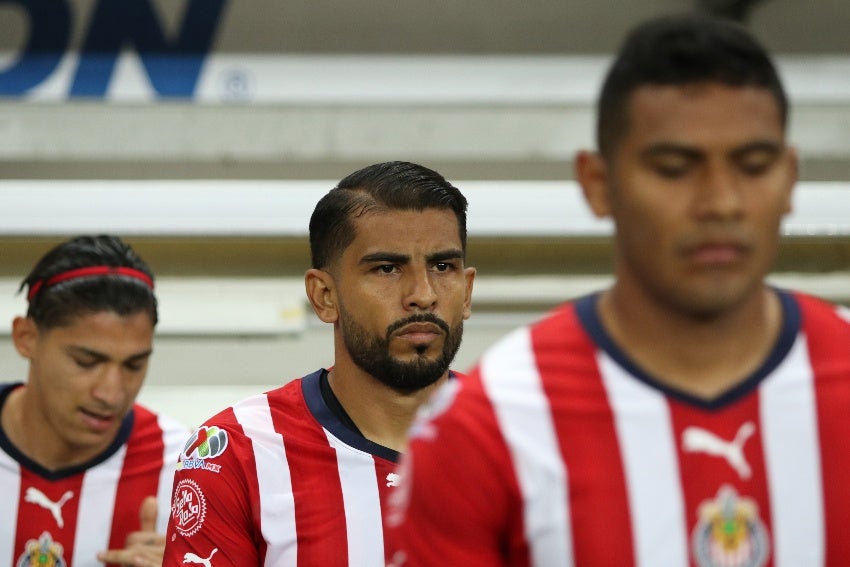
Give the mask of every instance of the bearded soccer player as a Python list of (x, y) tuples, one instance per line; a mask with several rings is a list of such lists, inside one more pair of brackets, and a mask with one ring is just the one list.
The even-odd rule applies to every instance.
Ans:
[(786, 140), (787, 99), (770, 57), (743, 27), (696, 16), (670, 16), (642, 24), (627, 38), (605, 79), (598, 108), (598, 152), (582, 152), (577, 159), (577, 177), (593, 212), (614, 221), (615, 280), (611, 288), (566, 304), (536, 323), (513, 332), (488, 350), (461, 388), (445, 389), (434, 398), (433, 419), (416, 424), (401, 472), (402, 486), (387, 517), (391, 564), (396, 567), (451, 565), (502, 566), (576, 565), (737, 567), (850, 565), (850, 450), (850, 313), (805, 294), (772, 287), (764, 281), (777, 252), (781, 219), (789, 212), (798, 159)]
[(168, 516), (174, 464), (188, 432), (182, 425), (134, 403), (147, 371), (158, 310), (150, 267), (126, 244), (115, 236), (79, 236), (54, 247), (39, 261), (20, 287), (27, 290), (28, 310), (26, 316), (14, 318), (11, 337), (18, 352), (30, 362), (27, 382), (0, 385), (0, 498), (6, 507), (0, 515), (0, 563), (20, 567), (54, 565), (92, 566), (111, 563), (141, 566), (160, 566), (164, 547), (164, 530)]
[(276, 389), (244, 400), (211, 418), (193, 434), (181, 455), (173, 493), (173, 512), (168, 526), (165, 565), (176, 566), (188, 561), (206, 561), (217, 567), (258, 565), (383, 567), (385, 560), (381, 503), (399, 482), (394, 469), (417, 407), (433, 390), (453, 377), (449, 366), (461, 342), (463, 322), (468, 317), (475, 269), (465, 266), (467, 201), (459, 191), (433, 170), (406, 161), (375, 164), (349, 175), (319, 201), (309, 222), (312, 265), (305, 277), (307, 297), (320, 320), (333, 325), (334, 363)]

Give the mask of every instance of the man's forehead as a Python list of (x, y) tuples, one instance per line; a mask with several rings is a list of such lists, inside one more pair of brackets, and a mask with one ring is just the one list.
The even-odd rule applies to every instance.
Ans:
[(411, 250), (431, 249), (435, 250), (461, 249), (460, 225), (452, 209), (436, 208), (429, 208), (421, 210), (394, 209), (368, 213), (355, 219), (353, 240), (343, 253), (355, 250), (357, 254), (367, 254), (380, 251), (402, 254), (409, 254)]
[(629, 102), (629, 112), (625, 136), (675, 137), (679, 136), (699, 138), (725, 132), (743, 140), (752, 137), (785, 137), (779, 106), (769, 90), (760, 87), (746, 86), (731, 86), (714, 83), (698, 83), (686, 85), (647, 85), (635, 90)]

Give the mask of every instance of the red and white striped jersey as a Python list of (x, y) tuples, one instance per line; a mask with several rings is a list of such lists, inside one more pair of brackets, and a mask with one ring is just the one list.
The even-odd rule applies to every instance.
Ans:
[[(126, 418), (113, 444), (102, 454), (91, 462), (63, 470), (49, 471), (30, 460), (12, 445), (4, 432), (0, 431), (0, 500), (4, 507), (0, 519), (0, 564), (21, 567), (37, 566), (102, 567), (96, 556), (99, 551), (124, 548), (128, 534), (140, 529), (139, 514), (142, 500), (148, 496), (156, 496), (160, 507), (157, 530), (164, 533), (168, 517), (174, 465), (189, 431), (176, 421), (153, 413), (137, 403)], [(0, 405), (3, 401), (16, 384), (0, 390)]]
[(441, 389), (428, 409), (433, 416), (414, 425), (410, 449), (400, 468), (402, 482), (387, 512), (389, 565), (570, 566), (808, 567), (850, 565), (850, 365), (850, 312), (807, 296), (780, 292), (785, 319), (781, 335), (761, 369), (719, 399), (707, 403), (665, 387), (640, 370), (607, 336), (595, 313), (596, 295), (566, 305), (533, 326), (517, 330), (489, 349), (462, 386)]
[(320, 390), (323, 369), (274, 390), (244, 400), (209, 419), (190, 438), (181, 455), (174, 483), (171, 518), (169, 523), (164, 566), (182, 566), (187, 558), (206, 560), (216, 567), (260, 565), (273, 566), (337, 566), (376, 567), (385, 565), (381, 501), (398, 480), (394, 471), (399, 453), (370, 441), (344, 424), (327, 405)]

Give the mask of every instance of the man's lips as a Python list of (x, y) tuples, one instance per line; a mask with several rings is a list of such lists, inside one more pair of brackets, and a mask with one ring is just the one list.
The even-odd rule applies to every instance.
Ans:
[(686, 251), (687, 256), (693, 261), (699, 264), (708, 265), (719, 265), (736, 263), (742, 260), (749, 252), (749, 247), (743, 243), (738, 241), (711, 241), (700, 243), (690, 247)]
[(80, 410), (83, 420), (88, 427), (96, 431), (104, 431), (109, 429), (113, 424), (117, 418), (114, 414), (96, 412), (92, 412), (81, 408)]
[(395, 335), (414, 342), (421, 342), (430, 341), (444, 333), (438, 325), (430, 323), (412, 323), (402, 327), (394, 333)]

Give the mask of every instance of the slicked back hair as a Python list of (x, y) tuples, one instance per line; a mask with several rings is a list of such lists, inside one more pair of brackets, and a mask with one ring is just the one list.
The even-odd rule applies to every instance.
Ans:
[(629, 129), (629, 101), (634, 91), (643, 86), (678, 86), (702, 83), (717, 83), (737, 87), (753, 86), (768, 90), (776, 101), (783, 127), (787, 124), (788, 100), (777, 71), (768, 53), (742, 25), (733, 22), (695, 14), (683, 14), (652, 19), (637, 27), (627, 36), (605, 78), (599, 98), (597, 124), (597, 145), (604, 157), (612, 157), (616, 146)]
[[(158, 320), (157, 301), (153, 291), (144, 281), (134, 277), (116, 274), (109, 274), (74, 278), (41, 288), (30, 299), (27, 314), (41, 328), (50, 328), (68, 325), (77, 317), (103, 312), (113, 312), (121, 316), (132, 315), (139, 312), (146, 312), (155, 326)], [(110, 235), (84, 236), (76, 237), (59, 244), (44, 255), (21, 284), (20, 290), (27, 288), (31, 291), (38, 281), (43, 282), (56, 275), (76, 269), (95, 266), (123, 267), (132, 268), (146, 274), (152, 282), (154, 277), (150, 268), (131, 247), (116, 236)]]
[(462, 250), (466, 250), (466, 221), (467, 201), (461, 192), (437, 172), (418, 164), (400, 161), (394, 161), (370, 165), (351, 174), (343, 179), (317, 203), (310, 220), (309, 228), (312, 268), (324, 269), (342, 254), (355, 238), (355, 230), (353, 220), (369, 212), (385, 210), (405, 210), (420, 211), (431, 208), (452, 210), (457, 218)]

